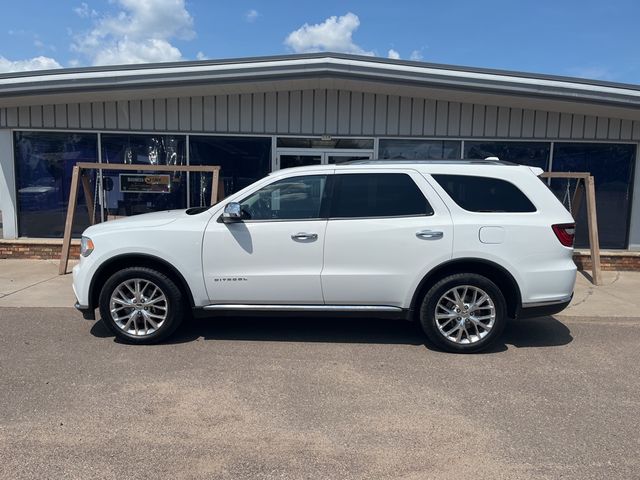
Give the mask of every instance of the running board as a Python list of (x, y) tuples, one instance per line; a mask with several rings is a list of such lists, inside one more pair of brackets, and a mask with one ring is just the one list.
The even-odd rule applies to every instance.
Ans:
[(403, 313), (403, 308), (392, 306), (374, 306), (352, 305), (293, 305), (259, 304), (214, 304), (205, 306), (202, 309), (209, 311), (266, 311), (281, 312), (285, 311), (298, 312), (323, 312), (327, 313), (348, 312), (375, 313), (381, 312), (394, 313)]

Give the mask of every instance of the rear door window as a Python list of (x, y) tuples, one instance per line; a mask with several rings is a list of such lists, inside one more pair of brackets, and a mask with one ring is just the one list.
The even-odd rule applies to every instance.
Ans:
[(505, 180), (489, 177), (462, 175), (432, 174), (432, 176), (451, 198), (454, 202), (467, 211), (476, 212), (489, 212), (518, 213), (535, 212), (536, 208), (523, 192), (513, 184)]
[(409, 175), (402, 173), (365, 173), (361, 174), (336, 174), (331, 203), (330, 218), (357, 218), (432, 215), (433, 209), (417, 185)]

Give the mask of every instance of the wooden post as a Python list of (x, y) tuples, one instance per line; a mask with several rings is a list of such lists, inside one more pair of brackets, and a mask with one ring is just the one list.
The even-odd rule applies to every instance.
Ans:
[(67, 270), (70, 248), (72, 232), (73, 219), (75, 211), (77, 199), (79, 174), (80, 174), (80, 167), (76, 164), (73, 168), (72, 177), (65, 225), (61, 255), (59, 267), (59, 274), (61, 275), (65, 274)]
[(599, 244), (597, 219), (596, 214), (595, 191), (594, 177), (589, 175), (586, 180), (586, 190), (587, 210), (589, 233), (589, 240), (591, 252), (592, 272), (592, 277), (594, 285), (599, 285), (601, 277), (600, 251)]
[(93, 197), (90, 186), (88, 178), (85, 174), (81, 174), (80, 177), (84, 193), (87, 210), (88, 210), (89, 222), (90, 225), (94, 225), (95, 221), (94, 216), (94, 206)]
[(212, 181), (211, 196), (211, 200), (210, 204), (213, 205), (218, 202), (218, 192), (219, 174), (219, 170), (217, 169), (212, 172)]

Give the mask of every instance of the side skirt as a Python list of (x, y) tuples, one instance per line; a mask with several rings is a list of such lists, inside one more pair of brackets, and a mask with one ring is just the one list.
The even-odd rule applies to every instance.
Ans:
[(264, 304), (260, 305), (250, 304), (215, 304), (193, 309), (194, 316), (198, 318), (214, 316), (291, 316), (348, 317), (355, 316), (359, 317), (386, 318), (409, 320), (410, 316), (409, 311), (398, 307), (390, 306), (337, 305), (280, 305)]

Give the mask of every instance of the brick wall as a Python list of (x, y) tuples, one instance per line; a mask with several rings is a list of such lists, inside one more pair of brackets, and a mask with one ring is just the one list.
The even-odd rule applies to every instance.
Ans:
[[(618, 271), (640, 271), (640, 252), (623, 252), (607, 253), (601, 252), (601, 270)], [(574, 255), (574, 260), (579, 270), (584, 270), (588, 271), (592, 269), (590, 255), (580, 252), (576, 252)]]
[[(49, 242), (43, 241), (35, 241), (33, 242), (20, 240), (16, 241), (0, 240), (0, 259), (50, 259), (59, 260), (62, 246), (61, 241), (53, 241)], [(69, 259), (74, 259), (79, 257), (79, 242), (72, 242)]]

